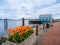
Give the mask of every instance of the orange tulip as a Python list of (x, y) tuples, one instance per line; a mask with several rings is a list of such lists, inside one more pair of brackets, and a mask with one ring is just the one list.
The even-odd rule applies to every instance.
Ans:
[(13, 36), (14, 34), (14, 33), (18, 31), (19, 35), (21, 35), (27, 32), (31, 29), (32, 29), (32, 26), (28, 26), (26, 25), (24, 26), (18, 26), (15, 28), (8, 29), (7, 32), (12, 34)]

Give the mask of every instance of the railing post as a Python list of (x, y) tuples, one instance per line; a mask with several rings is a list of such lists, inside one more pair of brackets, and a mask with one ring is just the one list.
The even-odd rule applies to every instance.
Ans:
[(38, 36), (38, 24), (36, 24), (36, 36)]
[(22, 26), (24, 26), (24, 18), (22, 18)]
[(4, 29), (7, 30), (8, 26), (7, 19), (4, 19)]

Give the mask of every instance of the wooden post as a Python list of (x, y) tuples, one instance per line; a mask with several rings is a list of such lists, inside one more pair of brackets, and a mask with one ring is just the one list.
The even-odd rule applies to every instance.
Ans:
[(45, 29), (45, 23), (43, 23), (43, 29)]
[(24, 26), (24, 18), (22, 18), (22, 26)]
[(38, 24), (36, 24), (36, 36), (38, 36)]
[(8, 26), (7, 19), (4, 19), (4, 29), (7, 30)]

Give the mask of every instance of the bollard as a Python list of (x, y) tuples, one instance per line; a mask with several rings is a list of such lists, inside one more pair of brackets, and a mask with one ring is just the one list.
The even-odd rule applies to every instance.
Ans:
[(43, 23), (43, 29), (45, 29), (45, 23)]
[(38, 36), (38, 24), (36, 24), (36, 36)]
[(22, 18), (22, 26), (24, 26), (24, 18)]

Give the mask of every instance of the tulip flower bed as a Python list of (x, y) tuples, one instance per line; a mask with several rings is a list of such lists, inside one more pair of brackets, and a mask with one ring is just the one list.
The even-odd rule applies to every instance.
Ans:
[(19, 43), (23, 41), (31, 35), (34, 31), (33, 31), (31, 26), (18, 26), (18, 27), (10, 29), (7, 30), (9, 36), (8, 37), (9, 42), (10, 41)]

